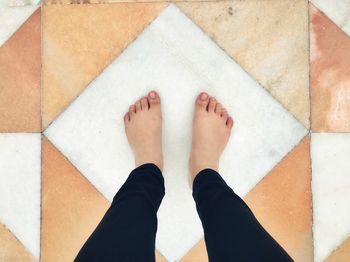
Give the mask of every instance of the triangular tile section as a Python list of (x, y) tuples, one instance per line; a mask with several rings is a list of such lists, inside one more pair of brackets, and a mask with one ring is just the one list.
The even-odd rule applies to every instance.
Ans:
[(310, 115), (309, 102), (308, 47), (308, 1), (304, 0), (292, 1), (264, 1), (254, 0), (252, 1), (227, 1), (195, 2), (185, 2), (177, 3), (181, 10), (187, 15), (199, 26), (221, 47), (268, 90), (278, 100), (301, 122), (308, 128)]
[[(41, 64), (40, 60), (41, 18), (40, 9), (38, 9), (16, 32), (4, 45), (0, 47), (0, 116), (0, 132), (37, 132), (41, 130), (40, 105), (40, 78)], [(1, 31), (3, 29), (0, 25)]]
[(0, 29), (1, 27), (0, 34), (0, 47), (10, 38), (12, 34), (16, 32), (16, 31), (38, 7), (34, 6), (30, 6), (12, 7), (8, 6), (8, 1), (4, 0), (0, 1)]
[(350, 163), (349, 159), (350, 153), (350, 133), (343, 134), (327, 133), (313, 133), (311, 145), (312, 169), (313, 174), (312, 181), (313, 203), (313, 226), (314, 238), (315, 262), (323, 261), (343, 242), (350, 236), (350, 214), (349, 209), (350, 189)]
[[(236, 126), (223, 158), (222, 172), (230, 185), (234, 185), (238, 194), (244, 195), (287, 153), (305, 136), (307, 130), (297, 121), (270, 95), (255, 81), (248, 75), (172, 3), (161, 14), (107, 69), (78, 97), (64, 113), (59, 116), (45, 132), (48, 137), (89, 180), (110, 200), (134, 167), (132, 155), (124, 133), (123, 116), (131, 103), (152, 88), (157, 89), (162, 97), (164, 118), (165, 155), (166, 169), (165, 168), (167, 193), (159, 211), (159, 227), (157, 239), (157, 248), (170, 261), (178, 260), (201, 238), (203, 234), (188, 184), (188, 162), (192, 116), (195, 98), (202, 89), (214, 94), (225, 105), (235, 118)], [(245, 174), (244, 179), (232, 173)]]
[(345, 262), (349, 260), (350, 256), (350, 237), (346, 240), (334, 251), (332, 253), (326, 260), (326, 262)]
[[(93, 187), (49, 141), (45, 136), (42, 141), (42, 226), (41, 235), (42, 239), (41, 250), (41, 257), (42, 261), (73, 261), (82, 246), (98, 224), (111, 204)], [(157, 252), (156, 257), (159, 262), (165, 261), (161, 254)]]
[(350, 37), (343, 32), (332, 21), (316, 8), (310, 5), (310, 58), (311, 94), (312, 130), (318, 132), (350, 132), (350, 41)]
[(350, 0), (331, 0), (333, 1), (325, 0), (311, 0), (312, 3), (324, 13), (340, 28), (348, 35), (350, 36)]
[(43, 68), (42, 122), (44, 130), (58, 114), (59, 115), (102, 70), (149, 24), (167, 4), (163, 3), (131, 3), (88, 5), (44, 5), (43, 10), (43, 54), (42, 58)]
[(35, 261), (34, 257), (30, 254), (22, 244), (4, 225), (0, 224), (0, 261), (14, 261), (33, 262)]
[[(312, 228), (311, 195), (311, 180), (310, 157), (310, 141), (309, 137), (305, 137), (262, 181), (250, 192), (245, 196), (245, 201), (251, 208), (258, 220), (264, 227), (286, 250), (291, 255), (295, 261), (311, 262), (313, 257)], [(207, 256), (204, 242), (202, 239), (181, 261), (185, 262), (194, 261), (207, 261)]]
[(0, 222), (6, 226), (34, 257), (37, 261), (39, 259), (40, 239), (40, 134), (0, 134)]

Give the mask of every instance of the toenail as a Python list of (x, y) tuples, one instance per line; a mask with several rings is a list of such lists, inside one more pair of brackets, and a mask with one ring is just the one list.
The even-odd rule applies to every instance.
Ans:
[(208, 96), (206, 93), (202, 93), (200, 97), (202, 101), (203, 99), (203, 101), (207, 100)]
[(149, 94), (152, 99), (156, 98), (156, 96), (155, 92), (151, 91), (153, 92), (149, 92), (151, 93)]

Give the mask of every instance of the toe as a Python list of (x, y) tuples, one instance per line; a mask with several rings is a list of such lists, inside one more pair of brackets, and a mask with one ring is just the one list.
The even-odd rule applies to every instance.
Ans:
[(149, 108), (148, 101), (147, 97), (143, 97), (140, 101), (141, 105), (141, 109), (144, 110), (148, 110)]
[(233, 122), (234, 124), (232, 117), (228, 117), (226, 124), (228, 127), (229, 128), (231, 129), (233, 126)]
[(215, 111), (216, 103), (217, 105), (216, 100), (214, 97), (213, 97), (211, 97), (209, 103), (208, 108), (208, 112), (213, 112)]
[(128, 111), (124, 116), (124, 122), (126, 123), (130, 121), (130, 115)]
[(138, 100), (135, 104), (136, 109), (136, 113), (140, 112), (141, 110), (141, 102), (139, 101)]
[(221, 116), (225, 122), (227, 121), (228, 117), (228, 113), (226, 109), (224, 108), (223, 107), (221, 114)]
[(131, 105), (129, 108), (129, 115), (131, 119), (131, 115), (132, 117), (136, 112), (136, 106), (135, 105)]
[(196, 100), (196, 103), (197, 107), (201, 108), (206, 110), (207, 106), (208, 106), (209, 98), (208, 94), (204, 92), (203, 92), (199, 94)]
[(220, 116), (221, 116), (222, 110), (222, 105), (219, 103), (217, 103), (215, 109), (215, 113)]
[(149, 107), (151, 108), (156, 106), (160, 104), (160, 98), (157, 92), (155, 91), (151, 91), (150, 93), (149, 91), (148, 97)]

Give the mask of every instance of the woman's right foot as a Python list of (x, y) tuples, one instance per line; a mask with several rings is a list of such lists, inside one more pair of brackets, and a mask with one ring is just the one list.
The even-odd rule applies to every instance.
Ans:
[(228, 114), (225, 108), (212, 97), (203, 92), (197, 98), (195, 104), (195, 109), (192, 132), (192, 143), (190, 159), (190, 182), (192, 184), (197, 174), (202, 170), (208, 168), (218, 171), (219, 165), (219, 161), (221, 154), (222, 154), (229, 139), (233, 124), (233, 119)]

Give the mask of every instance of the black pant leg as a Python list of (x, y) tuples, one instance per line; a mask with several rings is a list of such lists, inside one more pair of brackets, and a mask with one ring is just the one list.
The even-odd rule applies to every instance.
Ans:
[(232, 189), (230, 188), (216, 171), (209, 169), (205, 169), (196, 176), (193, 186), (193, 195), (196, 205), (198, 213), (203, 225), (206, 245), (208, 253), (209, 261), (213, 262), (222, 261), (226, 262), (235, 261), (247, 261), (251, 262), (258, 261), (269, 261), (273, 262), (280, 261), (293, 261), (283, 248), (267, 233), (257, 220), (252, 212), (242, 199), (234, 193)]
[(124, 184), (115, 196), (111, 205), (102, 220), (82, 248), (74, 261), (80, 262), (89, 261), (103, 261), (142, 262), (155, 261), (155, 240), (157, 228), (157, 212), (165, 193), (164, 186), (164, 180), (161, 172), (157, 166), (153, 164), (145, 164), (133, 170)]

